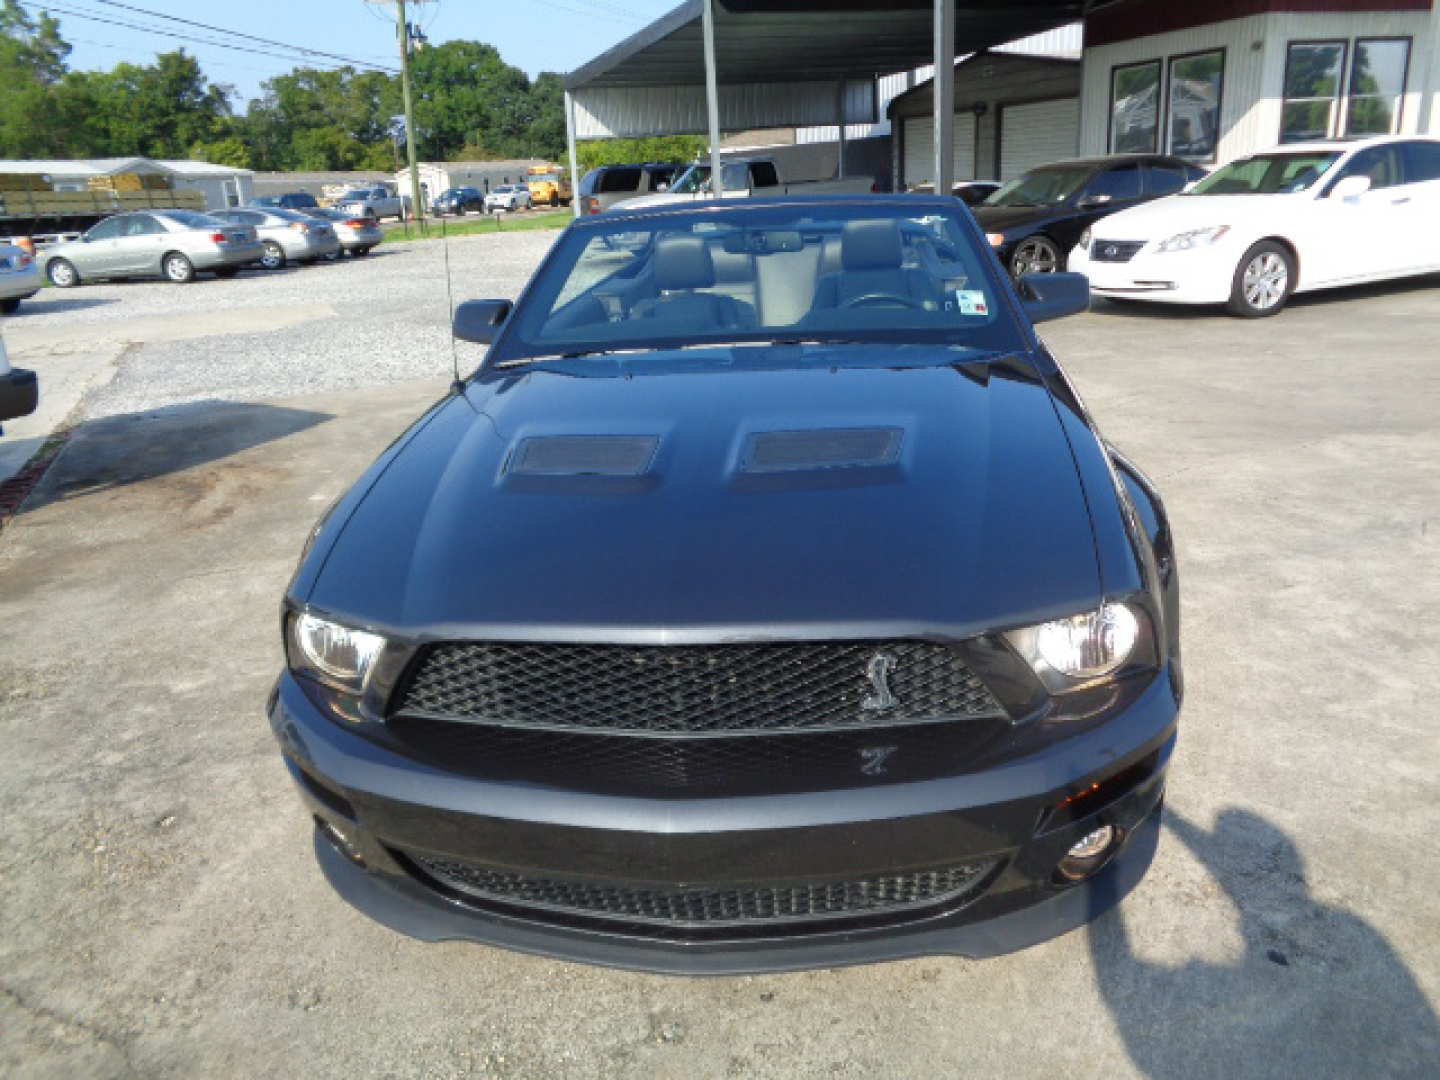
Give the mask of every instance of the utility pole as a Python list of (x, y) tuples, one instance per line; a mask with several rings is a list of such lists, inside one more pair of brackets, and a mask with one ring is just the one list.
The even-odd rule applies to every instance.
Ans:
[[(397, 39), (400, 57), (403, 109), (404, 113), (408, 168), (410, 176), (412, 211), (423, 232), (425, 206), (421, 197), (418, 173), (409, 63), (411, 32), (406, 10), (407, 0), (394, 0), (396, 9)], [(430, 0), (408, 0), (418, 5)], [(369, 0), (369, 2), (388, 2), (388, 0)]]

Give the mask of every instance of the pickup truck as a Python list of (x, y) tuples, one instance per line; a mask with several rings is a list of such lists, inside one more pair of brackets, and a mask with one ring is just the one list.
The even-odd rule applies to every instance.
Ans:
[(352, 189), (335, 200), (334, 207), (343, 211), (355, 213), (359, 216), (380, 219), (393, 216), (397, 221), (404, 220), (408, 201), (384, 186)]
[[(852, 194), (875, 191), (876, 187), (873, 177), (861, 176), (835, 180), (784, 182), (774, 160), (770, 158), (730, 159), (721, 163), (724, 199), (793, 194)], [(711, 198), (710, 165), (706, 163), (694, 163), (678, 176), (664, 193), (642, 196), (616, 203), (609, 209), (638, 209), (682, 203)]]

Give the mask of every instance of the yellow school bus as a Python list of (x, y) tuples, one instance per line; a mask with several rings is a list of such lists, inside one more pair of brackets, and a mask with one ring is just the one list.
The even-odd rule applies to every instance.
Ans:
[(546, 164), (531, 167), (527, 170), (526, 181), (533, 205), (570, 205), (572, 197), (571, 183), (563, 167), (553, 164)]

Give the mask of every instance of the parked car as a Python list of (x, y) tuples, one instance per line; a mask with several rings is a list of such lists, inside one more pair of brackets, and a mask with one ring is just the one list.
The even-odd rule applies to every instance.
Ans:
[(253, 227), (262, 245), (260, 264), (266, 269), (279, 269), (289, 262), (310, 263), (340, 251), (340, 243), (333, 227), (328, 221), (314, 218), (298, 210), (279, 208), (243, 208), (231, 210), (214, 211), (213, 215), (223, 221)]
[(49, 246), (41, 256), (47, 277), (56, 287), (69, 288), (88, 280), (160, 276), (177, 283), (191, 282), (200, 271), (210, 271), (221, 277), (232, 277), (242, 268), (260, 263), (264, 252), (253, 228), (184, 209), (118, 213), (99, 222), (76, 240)]
[(1179, 197), (1107, 217), (1081, 237), (1070, 264), (1088, 276), (1096, 293), (1112, 299), (1201, 304), (1224, 303), (1233, 314), (1246, 317), (1275, 315), (1294, 293), (1440, 271), (1440, 140), (1411, 137), (1383, 137), (1342, 144), (1327, 142), (1287, 145), (1228, 163)]
[(531, 198), (528, 188), (524, 185), (517, 184), (513, 185), (507, 184), (497, 186), (488, 192), (484, 199), (484, 207), (486, 211), (513, 211), (530, 208)]
[(335, 208), (345, 212), (381, 220), (387, 217), (392, 217), (399, 221), (404, 220), (408, 203), (406, 199), (385, 186), (354, 189), (336, 201)]
[(252, 199), (248, 205), (252, 207), (273, 208), (302, 209), (313, 208), (320, 206), (317, 200), (312, 194), (305, 192), (292, 192), (279, 195), (269, 196), (262, 196)]
[[(746, 198), (754, 196), (809, 195), (872, 192), (878, 190), (874, 177), (860, 176), (829, 180), (786, 181), (776, 160), (766, 157), (732, 159), (721, 163), (723, 198)], [(712, 198), (711, 167), (707, 162), (691, 165), (671, 183), (664, 193), (637, 197), (616, 204), (616, 208), (631, 210), (678, 204)]]
[[(952, 195), (960, 199), (968, 205), (975, 206), (980, 204), (1001, 186), (998, 182), (990, 181), (963, 180), (954, 182), (951, 191)], [(934, 183), (922, 183), (908, 189), (911, 193), (924, 194), (934, 194)]]
[(384, 239), (384, 233), (374, 219), (359, 217), (331, 208), (315, 208), (301, 213), (328, 222), (335, 232), (340, 248), (328, 257), (337, 258), (341, 255), (364, 256)]
[(484, 212), (486, 208), (484, 193), (472, 186), (446, 188), (432, 203), (432, 211), (437, 217), (449, 214), (463, 215), (469, 211)]
[(38, 263), (30, 252), (17, 245), (0, 243), (0, 314), (11, 314), (17, 310), (21, 301), (39, 291), (43, 284), (43, 280)]
[(1066, 256), (1086, 227), (1108, 214), (1177, 192), (1205, 175), (1205, 170), (1179, 158), (1150, 154), (1128, 154), (1058, 162), (1036, 168), (1003, 185), (975, 209), (975, 214), (1002, 263), (1017, 277), (1027, 273), (1046, 273), (1066, 270)]
[(687, 166), (673, 163), (618, 164), (601, 166), (591, 170), (582, 177), (579, 189), (583, 214), (600, 214), (622, 201), (642, 195), (666, 192), (671, 181)]
[(34, 370), (11, 367), (3, 340), (0, 336), (0, 421), (27, 416), (34, 412), (38, 404), (38, 380)]
[(455, 311), (455, 336), (488, 347), (478, 369), (396, 440), (315, 527), (283, 601), (284, 668), (267, 704), (271, 726), (315, 829), (316, 856), (341, 896), (388, 926), (426, 940), (469, 940), (628, 968), (707, 973), (834, 965), (932, 953), (997, 954), (1050, 937), (1097, 917), (1138, 882), (1152, 855), (1181, 696), (1174, 545), (1154, 487), (1102, 438), (1031, 323), (1085, 309), (1089, 293), (1081, 275), (1030, 276), (1016, 286), (996, 265), (972, 216), (951, 197), (867, 196), (707, 203), (581, 218), (561, 234), (519, 300), (470, 300)]

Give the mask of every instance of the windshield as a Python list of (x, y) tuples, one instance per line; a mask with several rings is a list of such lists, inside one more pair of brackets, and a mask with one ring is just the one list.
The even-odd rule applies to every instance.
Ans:
[(182, 210), (167, 210), (160, 212), (157, 216), (163, 217), (189, 228), (198, 229), (213, 228), (224, 223), (214, 217), (196, 212)]
[[(698, 192), (708, 192), (711, 169), (709, 165), (691, 165), (669, 188), (669, 193), (694, 194)], [(749, 185), (747, 170), (744, 163), (722, 164), (722, 180), (726, 189), (730, 191), (746, 189)]]
[(984, 200), (983, 206), (1051, 206), (1063, 203), (1080, 188), (1095, 171), (1089, 167), (1066, 167), (1062, 166), (1035, 169), (1003, 185)]
[(545, 172), (541, 173), (531, 173), (528, 180), (533, 183), (542, 182), (559, 182), (560, 178), (559, 174), (554, 172)]
[(1339, 151), (1304, 153), (1277, 153), (1257, 155), (1229, 163), (1196, 184), (1187, 194), (1192, 195), (1260, 194), (1288, 194), (1306, 190), (1324, 175), (1339, 157)]
[(591, 219), (564, 234), (524, 298), (489, 366), (595, 358), (630, 352), (624, 363), (643, 365), (645, 352), (715, 344), (880, 344), (890, 357), (900, 345), (923, 344), (982, 350), (1023, 348), (1021, 334), (1002, 303), (988, 252), (979, 251), (972, 225), (948, 208), (806, 204), (712, 212), (691, 217)]

